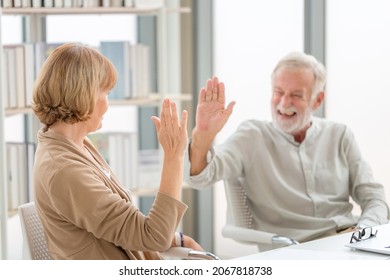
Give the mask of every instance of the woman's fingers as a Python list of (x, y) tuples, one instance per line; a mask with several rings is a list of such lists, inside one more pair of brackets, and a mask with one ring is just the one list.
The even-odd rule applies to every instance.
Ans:
[(180, 127), (184, 133), (187, 133), (187, 128), (188, 112), (185, 110), (183, 110), (181, 118)]
[(170, 123), (171, 117), (171, 101), (167, 98), (166, 97), (163, 101), (162, 109), (161, 114), (161, 123), (165, 128), (168, 122), (169, 123)]
[(160, 118), (156, 117), (157, 116), (152, 116), (151, 118), (155, 126), (157, 134), (160, 130), (160, 126), (161, 122)]
[(175, 102), (171, 102), (171, 124), (174, 130), (177, 130), (178, 126), (179, 128), (179, 123), (178, 116), (177, 107)]
[(160, 118), (156, 117), (152, 117), (152, 120), (155, 124), (156, 128), (159, 132), (163, 127), (169, 134), (178, 134), (182, 131), (187, 132), (188, 111), (184, 110), (181, 115), (181, 120), (179, 120), (178, 112), (176, 103), (166, 98), (163, 102), (161, 115)]

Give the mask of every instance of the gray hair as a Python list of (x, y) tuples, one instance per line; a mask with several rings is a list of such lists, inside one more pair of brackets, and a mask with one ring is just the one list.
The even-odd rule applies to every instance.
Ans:
[(313, 72), (315, 79), (314, 84), (312, 90), (312, 98), (316, 97), (321, 91), (324, 91), (326, 80), (326, 71), (324, 65), (315, 58), (314, 56), (299, 52), (291, 52), (281, 59), (277, 64), (272, 73), (272, 80), (274, 77), (274, 75), (279, 68), (286, 67), (296, 68), (298, 69), (303, 68), (311, 70)]

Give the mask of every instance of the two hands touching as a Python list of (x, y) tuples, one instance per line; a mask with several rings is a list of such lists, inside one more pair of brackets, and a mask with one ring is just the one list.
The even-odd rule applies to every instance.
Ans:
[[(167, 98), (163, 101), (160, 118), (154, 116), (151, 118), (155, 125), (157, 133), (158, 140), (164, 152), (164, 161), (161, 180), (160, 191), (170, 195), (179, 200), (181, 196), (181, 187), (183, 178), (184, 160), (184, 156), (188, 141), (187, 126), (188, 112), (184, 110), (181, 114), (181, 119), (179, 119), (176, 103)], [(193, 173), (193, 167), (203, 169), (206, 163), (205, 161), (207, 152), (217, 134), (224, 126), (232, 113), (235, 102), (230, 102), (226, 108), (225, 88), (224, 84), (215, 77), (206, 81), (206, 85), (200, 90), (196, 114), (196, 122), (195, 127), (192, 132), (192, 141), (190, 149), (191, 159), (191, 173)], [(184, 247), (199, 251), (204, 251), (202, 247), (189, 236), (183, 235)], [(176, 246), (175, 240), (172, 240), (172, 247)], [(199, 161), (193, 156), (198, 154)], [(198, 150), (193, 150), (194, 145)]]
[[(216, 76), (211, 79), (207, 80), (206, 85), (200, 90), (197, 107), (195, 127), (192, 134), (201, 134), (212, 141), (218, 133), (224, 126), (232, 113), (235, 102), (231, 102), (225, 107), (226, 98), (225, 97), (225, 87), (223, 83), (219, 81)], [(181, 121), (179, 121), (176, 103), (167, 98), (164, 99), (160, 118), (153, 116), (152, 119), (156, 127), (159, 141), (165, 152), (184, 152), (188, 140), (187, 131), (187, 126), (188, 112), (184, 110), (181, 115)]]
[[(191, 175), (199, 174), (203, 170), (207, 163), (207, 153), (215, 137), (224, 126), (232, 113), (235, 102), (231, 101), (226, 108), (225, 88), (224, 83), (220, 82), (216, 76), (211, 79), (207, 80), (206, 85), (200, 90), (196, 113), (196, 121), (194, 129), (192, 131), (192, 141), (190, 147)], [(178, 155), (182, 154), (184, 157), (184, 149), (186, 148), (188, 140), (187, 129), (187, 123), (188, 115), (187, 111), (183, 111), (181, 121), (179, 121), (176, 103), (168, 99), (165, 99), (162, 107), (161, 118), (153, 116), (152, 119), (155, 124), (159, 141), (163, 148), (165, 153), (174, 153)]]

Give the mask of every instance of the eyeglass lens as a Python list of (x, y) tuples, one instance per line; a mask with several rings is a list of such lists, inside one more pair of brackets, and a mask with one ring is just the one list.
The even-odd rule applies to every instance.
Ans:
[(359, 231), (354, 232), (352, 235), (351, 239), (351, 243), (353, 242), (357, 242), (359, 241), (368, 239), (372, 237), (375, 237), (377, 233), (377, 229), (373, 234), (371, 226), (370, 228), (365, 228)]

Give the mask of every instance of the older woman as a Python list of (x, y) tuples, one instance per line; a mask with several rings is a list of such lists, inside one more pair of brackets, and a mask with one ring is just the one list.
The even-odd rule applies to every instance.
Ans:
[[(161, 117), (151, 117), (156, 127), (159, 141), (164, 151), (163, 167), (160, 187), (148, 216), (143, 215), (134, 204), (130, 196), (122, 187), (108, 165), (87, 137), (88, 134), (97, 130), (102, 126), (102, 118), (108, 107), (108, 96), (117, 79), (116, 71), (110, 61), (93, 48), (75, 43), (67, 43), (54, 50), (44, 64), (35, 85), (33, 96), (33, 110), (44, 126), (38, 133), (38, 141), (34, 169), (35, 198), (37, 209), (43, 225), (50, 253), (54, 259), (161, 259), (159, 252), (175, 245), (175, 231), (187, 207), (180, 199), (183, 171), (184, 151), (188, 140), (187, 131), (187, 112), (183, 111), (179, 120), (175, 103), (166, 98), (163, 102)], [(190, 237), (184, 236), (184, 245), (199, 250), (200, 246)]]

